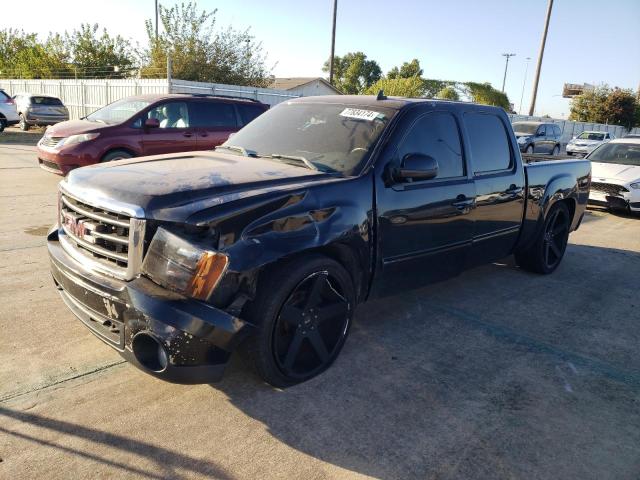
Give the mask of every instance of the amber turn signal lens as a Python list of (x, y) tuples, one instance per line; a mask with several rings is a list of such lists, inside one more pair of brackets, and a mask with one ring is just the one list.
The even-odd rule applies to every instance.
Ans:
[(187, 289), (187, 294), (195, 299), (205, 300), (210, 296), (227, 268), (228, 262), (228, 257), (219, 253), (209, 251), (205, 251), (201, 256), (197, 264), (195, 273)]

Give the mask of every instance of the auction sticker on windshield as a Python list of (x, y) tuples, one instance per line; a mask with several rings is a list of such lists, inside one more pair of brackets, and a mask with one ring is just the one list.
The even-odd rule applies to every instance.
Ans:
[(384, 114), (374, 111), (361, 109), (349, 108), (345, 108), (340, 114), (340, 116), (368, 121), (372, 121), (376, 119), (380, 119), (384, 118)]

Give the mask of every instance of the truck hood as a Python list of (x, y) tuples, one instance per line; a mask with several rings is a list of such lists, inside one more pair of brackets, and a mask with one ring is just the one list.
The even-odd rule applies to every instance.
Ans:
[(97, 122), (92, 122), (85, 120), (70, 120), (55, 124), (47, 129), (45, 135), (52, 137), (67, 137), (73, 135), (91, 132), (97, 132), (105, 128), (112, 126)]
[(592, 162), (592, 179), (596, 182), (604, 180), (613, 180), (617, 183), (625, 184), (634, 182), (640, 180), (640, 166), (634, 166), (609, 163)]
[(203, 151), (135, 158), (100, 164), (73, 170), (63, 182), (63, 188), (81, 200), (99, 207), (118, 210), (117, 206), (122, 206), (121, 212), (136, 211), (135, 216), (166, 221), (183, 221), (196, 212), (232, 201), (277, 190), (300, 186), (325, 179), (333, 180), (336, 176), (269, 159), (244, 157), (237, 155)]

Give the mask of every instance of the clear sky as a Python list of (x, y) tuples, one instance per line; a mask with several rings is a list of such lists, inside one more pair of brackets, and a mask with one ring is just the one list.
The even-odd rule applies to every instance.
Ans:
[[(506, 90), (512, 103), (519, 110), (527, 56), (531, 58), (524, 95), (523, 110), (528, 110), (533, 76), (548, 0), (423, 0), (338, 0), (336, 54), (340, 55), (350, 51), (362, 51), (380, 64), (384, 72), (405, 61), (418, 57), (427, 78), (467, 81), (491, 82), (496, 88), (501, 88), (504, 69), (504, 53), (517, 53), (509, 62)], [(563, 82), (603, 84), (636, 90), (640, 83), (640, 0), (555, 0), (542, 70), (536, 114), (569, 115), (569, 101), (560, 97)], [(199, 0), (198, 5), (205, 10), (218, 9), (218, 25), (243, 29), (249, 27), (268, 53), (268, 62), (276, 76), (320, 76), (323, 62), (329, 57), (332, 0)], [(60, 31), (77, 27), (81, 22), (98, 23), (110, 31), (145, 44), (144, 20), (153, 16), (154, 0), (31, 0), (27, 3), (3, 1), (0, 28), (15, 27), (45, 35), (51, 30)], [(162, 5), (175, 4), (174, 0), (159, 0)]]

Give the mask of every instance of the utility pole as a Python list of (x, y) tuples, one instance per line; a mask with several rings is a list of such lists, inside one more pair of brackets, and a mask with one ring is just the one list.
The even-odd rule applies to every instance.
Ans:
[(523, 81), (523, 85), (522, 89), (521, 98), (518, 111), (521, 115), (522, 113), (522, 106), (524, 93), (526, 84), (526, 80), (528, 71), (528, 66), (531, 59), (530, 57), (526, 57), (526, 64), (524, 77)]
[(502, 88), (502, 93), (504, 93), (506, 81), (509, 59), (511, 57), (512, 57), (517, 55), (514, 53), (503, 53), (502, 56), (506, 57), (506, 61)]
[(158, 40), (158, 0), (155, 0), (155, 37), (156, 43)]
[(549, 0), (547, 12), (543, 34), (538, 59), (534, 81), (533, 91), (529, 113), (530, 117), (534, 115), (535, 106), (537, 97), (537, 93), (541, 68), (544, 52), (548, 30), (551, 15), (553, 4), (553, 0)]
[(333, 86), (334, 65), (335, 47), (336, 22), (337, 8), (337, 0), (334, 0), (333, 9), (333, 18), (332, 29), (331, 48), (330, 65), (329, 74), (329, 83)]

